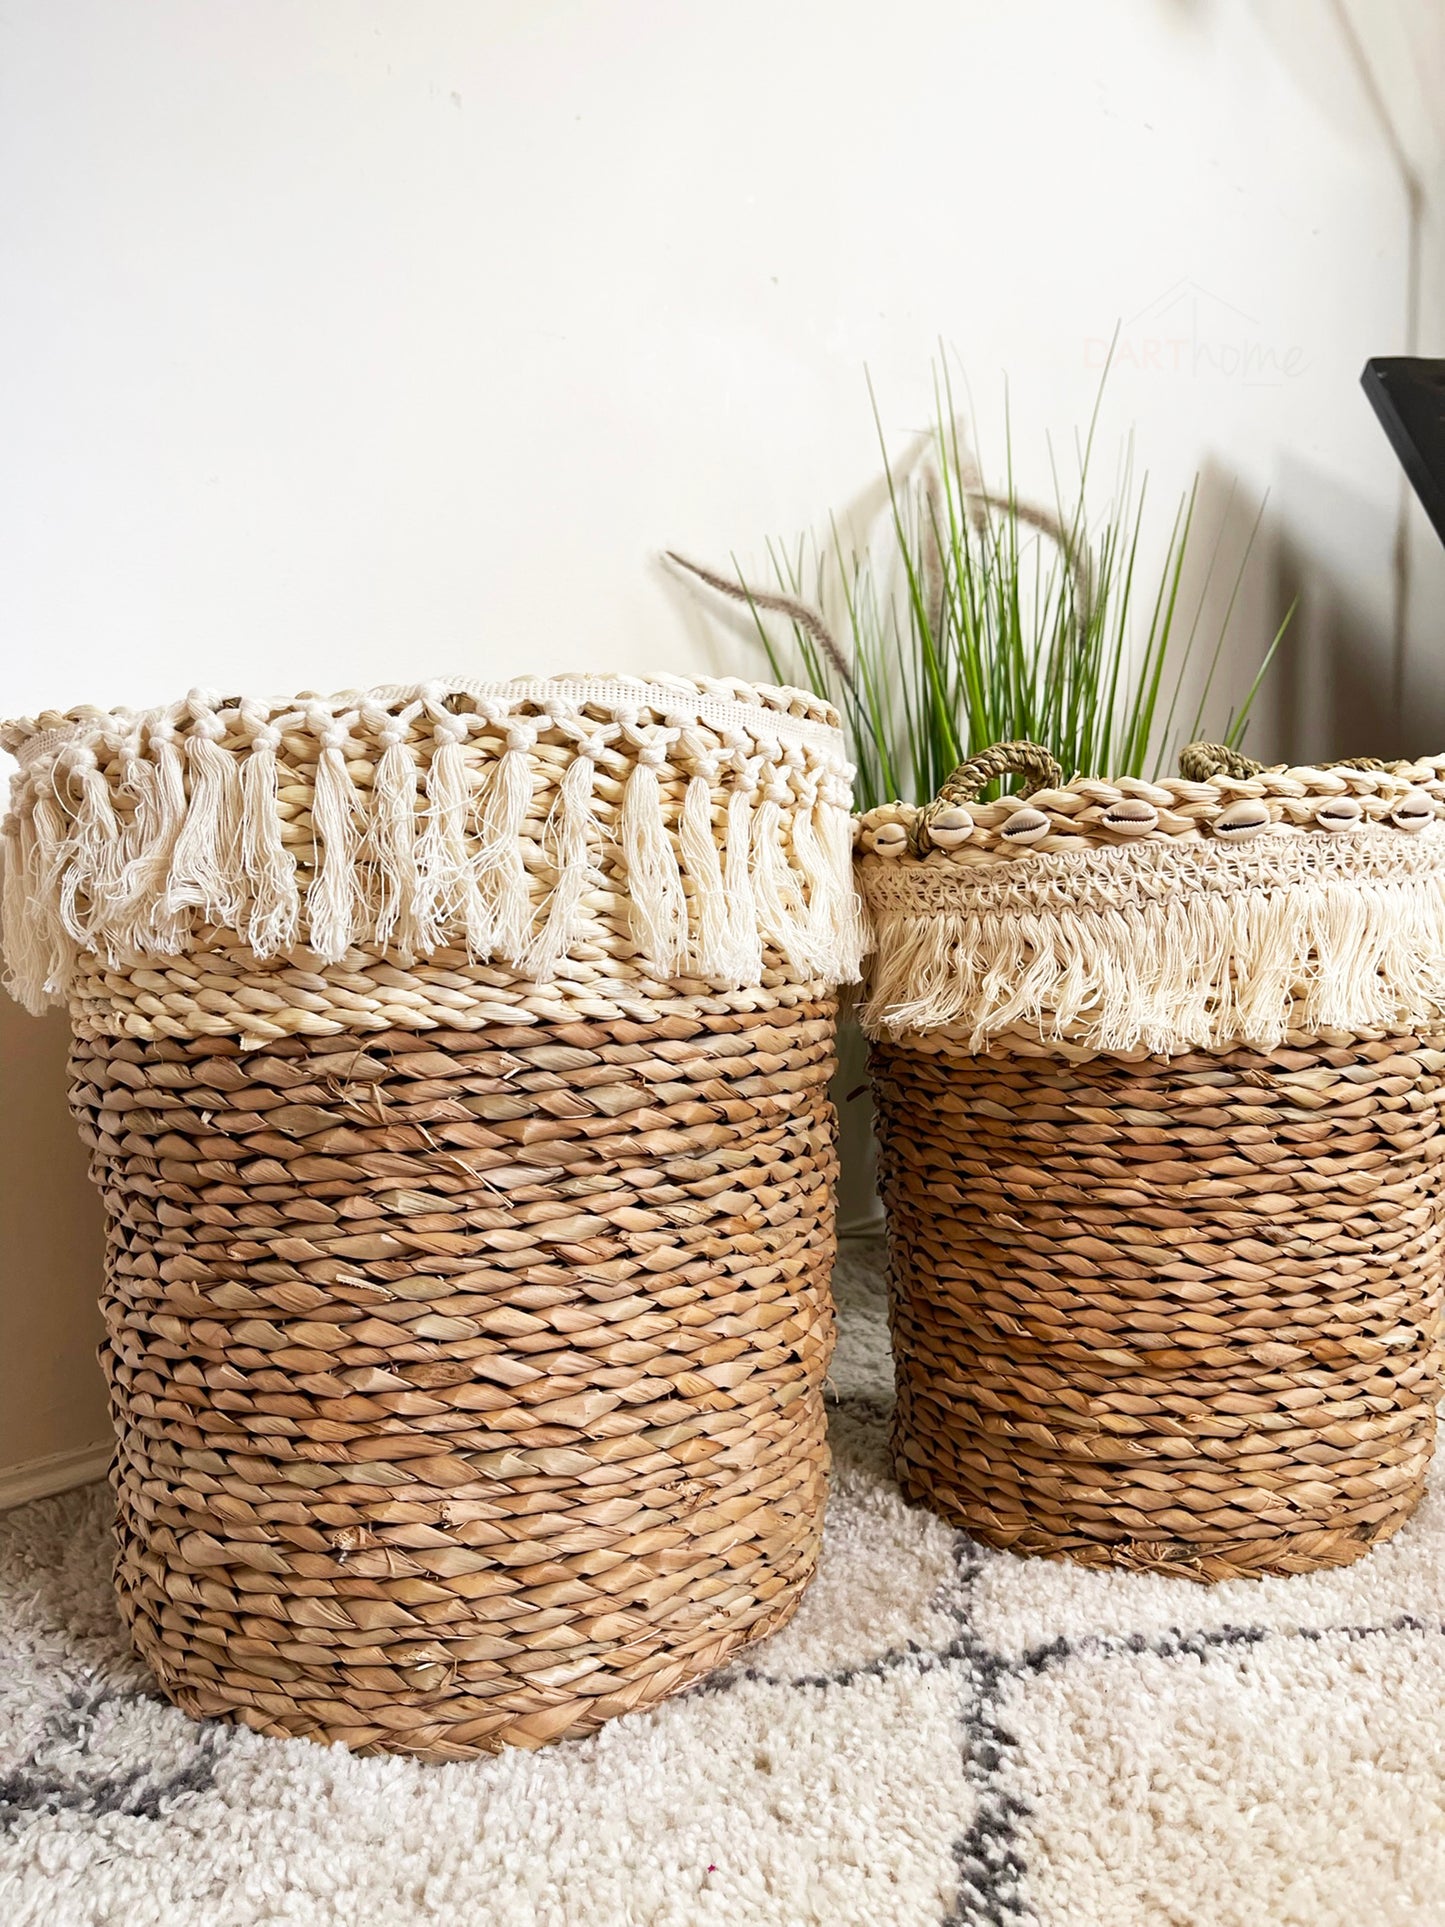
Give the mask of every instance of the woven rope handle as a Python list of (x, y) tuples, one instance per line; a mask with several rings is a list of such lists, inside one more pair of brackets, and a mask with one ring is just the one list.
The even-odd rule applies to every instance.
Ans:
[[(1263, 773), (1266, 766), (1224, 745), (1200, 741), (1186, 746), (1179, 753), (1179, 774), (1188, 781), (1205, 782), (1221, 774), (1237, 778), (1246, 778)], [(1335, 759), (1315, 765), (1319, 769), (1350, 769), (1398, 773), (1411, 767), (1408, 762), (1390, 762), (1367, 756)]]
[(1200, 741), (1181, 748), (1178, 759), (1180, 775), (1187, 781), (1205, 782), (1221, 774), (1236, 778), (1246, 778), (1262, 773), (1262, 764), (1223, 744)]
[(932, 824), (943, 808), (972, 802), (989, 783), (1009, 773), (1026, 777), (1025, 795), (1063, 785), (1063, 769), (1047, 750), (1028, 741), (1018, 740), (993, 745), (962, 762), (942, 784), (934, 801), (925, 807), (914, 821), (911, 842), (915, 854), (926, 853)]

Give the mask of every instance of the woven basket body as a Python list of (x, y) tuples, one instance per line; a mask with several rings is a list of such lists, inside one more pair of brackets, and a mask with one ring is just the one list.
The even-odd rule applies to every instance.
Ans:
[[(829, 713), (786, 691), (606, 683), (389, 691), (284, 713), (197, 700), (161, 719), (73, 717), (10, 733), (23, 759), (7, 855), (7, 935), (20, 988), (44, 940), (44, 992), (70, 1002), (74, 1106), (108, 1212), (104, 1357), (117, 1433), (118, 1596), (137, 1647), (176, 1704), (264, 1730), (443, 1759), (550, 1741), (661, 1699), (789, 1617), (818, 1557), (826, 1466), (822, 1382), (831, 1346), (834, 986), (850, 969), (846, 778)], [(155, 765), (178, 741), (181, 809), (158, 848)], [(18, 903), (38, 906), (24, 948), (13, 938)], [(209, 796), (221, 797), (221, 830), (195, 818)]]
[(859, 829), (859, 874), (878, 942), (866, 1010), (890, 1238), (890, 1295), (898, 1384), (894, 1458), (903, 1488), (991, 1545), (1206, 1579), (1346, 1564), (1403, 1524), (1421, 1495), (1440, 1396), (1442, 1001), (1445, 996), (1445, 850), (1439, 765), (1391, 771), (1300, 770), (1196, 783), (1072, 783), (982, 806), (872, 812)]

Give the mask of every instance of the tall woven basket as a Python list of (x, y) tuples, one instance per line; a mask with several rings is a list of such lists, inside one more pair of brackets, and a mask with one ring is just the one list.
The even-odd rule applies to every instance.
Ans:
[[(1017, 1551), (1210, 1579), (1348, 1564), (1407, 1520), (1422, 1491), (1440, 1394), (1442, 1017), (1445, 1001), (1445, 764), (1269, 769), (1196, 745), (1178, 782), (1064, 780), (1042, 751), (1014, 743), (965, 763), (928, 808), (884, 807), (860, 821), (857, 870), (876, 938), (866, 1008), (891, 1247), (890, 1298), (899, 1391), (893, 1450), (904, 1489), (988, 1543)], [(1011, 770), (1026, 775), (1033, 793), (979, 805), (984, 785)]]
[(446, 1760), (576, 1734), (661, 1699), (789, 1618), (819, 1554), (826, 1460), (822, 1385), (832, 1340), (834, 986), (858, 974), (846, 770), (834, 713), (801, 693), (730, 683), (606, 679), (488, 685), (453, 682), (275, 706), (199, 695), (147, 714), (76, 711), (6, 727), (0, 741), (21, 759), (7, 822), (4, 921), (11, 987), (30, 1005), (66, 1000), (74, 1026), (73, 1103), (108, 1213), (104, 1357), (116, 1429), (117, 1589), (136, 1646), (177, 1705), (262, 1730)]

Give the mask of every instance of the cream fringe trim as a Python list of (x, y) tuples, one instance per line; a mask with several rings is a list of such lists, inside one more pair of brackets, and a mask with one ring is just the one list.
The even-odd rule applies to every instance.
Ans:
[(1146, 848), (1029, 859), (981, 869), (875, 861), (861, 866), (875, 947), (861, 1019), (874, 1037), (950, 1029), (973, 1052), (1010, 1031), (1103, 1051), (1172, 1052), (1239, 1042), (1272, 1048), (1290, 1033), (1424, 1026), (1445, 1014), (1445, 831), (1430, 830), (1412, 839), (1383, 829), (1340, 840), (1319, 835), (1262, 840), (1244, 848)]
[[(743, 685), (596, 679), (587, 683), (440, 684), (277, 707), (193, 696), (166, 709), (5, 726), (4, 743), (21, 758), (3, 831), (3, 935), (8, 988), (32, 1010), (64, 998), (78, 954), (95, 953), (113, 967), (181, 952), (205, 924), (235, 931), (262, 959), (300, 947), (333, 964), (360, 942), (385, 946), (407, 961), (446, 946), (549, 982), (576, 943), (596, 941), (609, 890), (643, 963), (619, 955), (615, 972), (747, 987), (781, 964), (835, 984), (858, 979), (863, 933), (852, 881), (849, 782), (841, 735), (812, 703), (799, 716), (777, 706), (781, 691), (747, 702)], [(684, 779), (681, 810), (664, 811), (662, 776)], [(309, 810), (311, 833), (296, 839), (297, 809)]]

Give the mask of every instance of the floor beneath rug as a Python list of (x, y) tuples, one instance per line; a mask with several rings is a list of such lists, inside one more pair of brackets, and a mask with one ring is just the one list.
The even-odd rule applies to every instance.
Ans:
[(0, 1919), (10, 1927), (389, 1927), (435, 1921), (484, 1927), (903, 1927), (1031, 1922), (1060, 1927), (1439, 1927), (1445, 1919), (1445, 1498), (1440, 1479), (1406, 1531), (1360, 1565), (1339, 1573), (1200, 1589), (1182, 1580), (1089, 1572), (987, 1552), (899, 1498), (884, 1453), (890, 1382), (877, 1247), (847, 1246), (839, 1272), (842, 1337), (832, 1378), (833, 1491), (822, 1570), (791, 1627), (684, 1697), (576, 1743), (471, 1765), (427, 1767), (191, 1723), (163, 1701), (127, 1651), (111, 1606), (105, 1488), (89, 1488), (0, 1517)]

